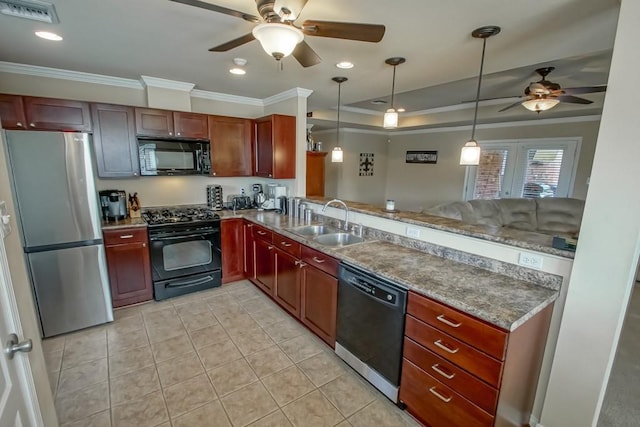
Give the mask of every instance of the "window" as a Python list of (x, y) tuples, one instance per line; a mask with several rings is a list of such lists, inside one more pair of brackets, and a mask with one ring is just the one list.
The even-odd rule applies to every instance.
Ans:
[(572, 192), (575, 175), (576, 155), (580, 143), (579, 139), (568, 139), (548, 140), (533, 140), (479, 143), (482, 149), (479, 166), (468, 168), (465, 189), (465, 200), (475, 199), (516, 198), (568, 197)]

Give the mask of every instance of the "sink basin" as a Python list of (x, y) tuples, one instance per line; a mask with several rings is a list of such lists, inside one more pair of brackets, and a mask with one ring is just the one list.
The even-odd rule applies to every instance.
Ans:
[(297, 234), (304, 236), (313, 236), (326, 235), (331, 233), (335, 233), (338, 231), (334, 228), (323, 225), (310, 225), (306, 226), (297, 227), (290, 230)]
[(347, 233), (337, 232), (339, 233), (334, 233), (321, 235), (313, 239), (316, 242), (323, 245), (328, 246), (338, 247), (350, 245), (363, 242), (364, 240), (363, 238), (358, 236)]

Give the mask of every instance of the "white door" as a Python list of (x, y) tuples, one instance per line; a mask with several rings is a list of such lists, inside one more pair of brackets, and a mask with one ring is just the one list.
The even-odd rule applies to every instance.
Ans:
[[(37, 421), (42, 419), (40, 415), (32, 385), (34, 379), (29, 377), (31, 371), (27, 354), (23, 352), (15, 352), (11, 360), (6, 352), (7, 344), (10, 334), (17, 334), (23, 344), (26, 338), (21, 335), (22, 330), (17, 312), (17, 308), (10, 277), (4, 241), (5, 231), (0, 226), (0, 338), (2, 348), (0, 352), (0, 426), (7, 427), (35, 426), (42, 423)], [(2, 216), (0, 220), (6, 218)]]

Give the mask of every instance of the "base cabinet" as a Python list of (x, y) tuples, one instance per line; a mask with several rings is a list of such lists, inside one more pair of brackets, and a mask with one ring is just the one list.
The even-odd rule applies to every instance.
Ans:
[(301, 309), (300, 320), (311, 330), (329, 345), (335, 347), (336, 331), (337, 307), (338, 285), (338, 279), (310, 265), (306, 264), (301, 271)]
[(230, 219), (225, 219), (221, 221), (221, 240), (222, 262), (222, 283), (224, 284), (243, 279), (244, 277), (244, 265), (243, 254), (244, 250), (243, 243), (243, 220), (238, 218), (232, 218)]
[(255, 274), (255, 278), (254, 283), (270, 296), (273, 296), (275, 278), (274, 273), (275, 269), (274, 260), (274, 247), (270, 240), (267, 240), (263, 238), (256, 238), (254, 234)]
[(294, 256), (280, 249), (276, 248), (274, 253), (275, 265), (274, 271), (275, 275), (274, 299), (286, 310), (292, 315), (298, 319), (300, 315), (300, 266), (299, 268), (300, 260)]
[(108, 272), (111, 290), (112, 300), (114, 308), (145, 301), (153, 300), (153, 288), (151, 274), (147, 232), (146, 228), (127, 228), (114, 230), (104, 230), (104, 238)]
[(251, 222), (245, 220), (243, 223), (243, 236), (244, 250), (243, 259), (244, 277), (252, 281), (255, 281), (255, 253), (254, 240), (252, 231), (253, 225)]

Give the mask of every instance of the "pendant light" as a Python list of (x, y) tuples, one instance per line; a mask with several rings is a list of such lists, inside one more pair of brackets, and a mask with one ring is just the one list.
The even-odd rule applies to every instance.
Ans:
[(336, 135), (336, 146), (332, 149), (331, 161), (335, 163), (343, 163), (343, 152), (340, 146), (340, 139), (339, 141), (340, 133), (340, 112), (341, 90), (341, 84), (348, 80), (346, 77), (333, 77), (332, 80), (338, 83), (338, 99), (337, 112)]
[(464, 146), (461, 151), (460, 161), (460, 165), (478, 165), (480, 158), (480, 147), (475, 139), (475, 130), (476, 126), (479, 100), (480, 100), (480, 93), (484, 62), (486, 43), (487, 38), (498, 34), (501, 30), (501, 28), (497, 26), (485, 26), (477, 29), (472, 32), (472, 37), (483, 39), (483, 45), (478, 83), (476, 96), (475, 107), (471, 138)]
[(395, 81), (396, 73), (396, 67), (402, 63), (406, 62), (406, 59), (402, 57), (393, 57), (386, 60), (385, 59), (385, 63), (393, 66), (392, 94), (391, 95), (391, 107), (385, 112), (383, 122), (383, 128), (388, 129), (393, 129), (397, 128), (398, 124), (398, 112), (395, 108), (394, 103)]

